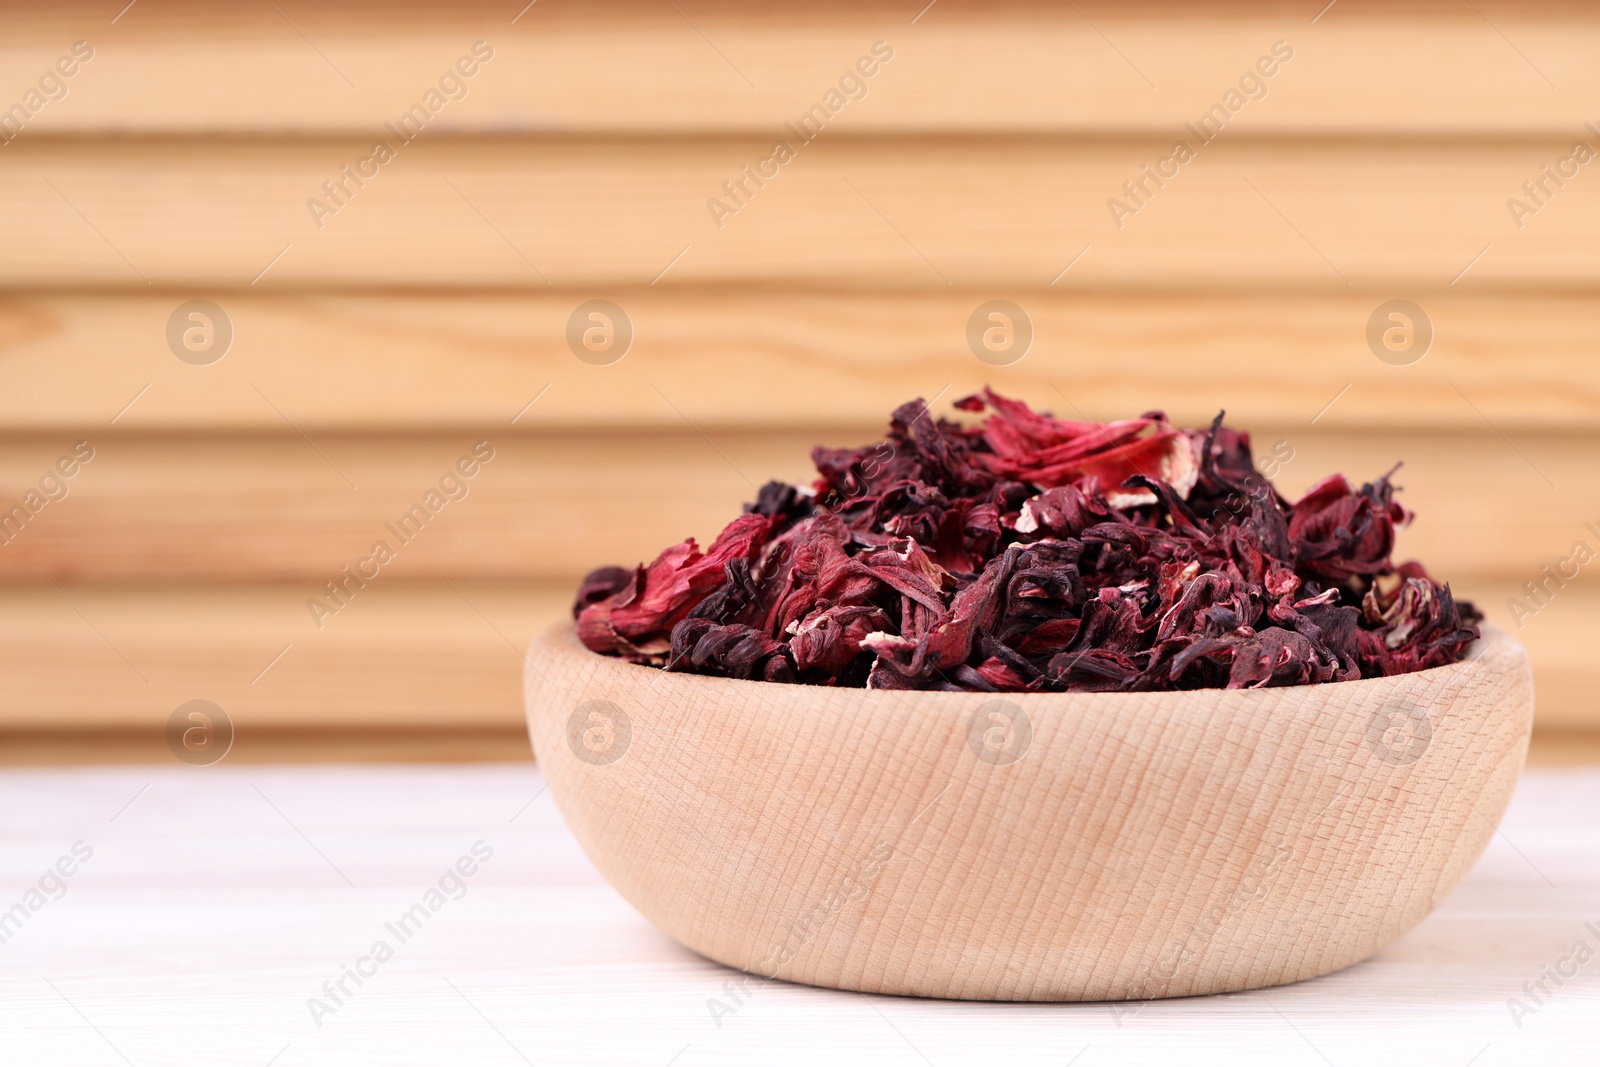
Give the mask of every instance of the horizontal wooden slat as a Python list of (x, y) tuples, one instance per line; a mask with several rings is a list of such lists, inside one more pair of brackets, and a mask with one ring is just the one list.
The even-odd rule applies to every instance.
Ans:
[(918, 3), (755, 5), (697, 2), (595, 4), (544, 0), (519, 14), (520, 3), (318, 5), (299, 0), (244, 6), (170, 1), (140, 4), (111, 24), (117, 3), (15, 5), (0, 17), (0, 69), (18, 94), (73, 40), (88, 39), (98, 50), (66, 99), (38, 116), (29, 137), (63, 132), (344, 131), (373, 128), (413, 103), (473, 40), (489, 40), (496, 57), (434, 122), (441, 131), (584, 129), (663, 131), (772, 128), (810, 107), (876, 39), (892, 43), (896, 56), (838, 123), (859, 130), (1168, 130), (1213, 104), (1275, 40), (1289, 41), (1296, 55), (1239, 121), (1256, 130), (1541, 131), (1566, 135), (1600, 106), (1600, 80), (1590, 60), (1600, 39), (1592, 8), (1574, 4), (1541, 5), (1425, 3), (1389, 4), (1344, 0), (1314, 22), (1317, 4), (989, 4), (944, 0), (918, 17)]
[[(595, 565), (638, 563), (688, 535), (708, 542), (769, 477), (797, 481), (815, 476), (808, 456), (812, 444), (858, 444), (879, 438), (881, 429), (865, 427), (811, 432), (604, 434), (490, 434), (496, 457), (468, 482), (468, 497), (447, 504), (407, 543), (386, 527), (419, 502), (470, 445), (473, 437), (121, 437), (99, 442), (96, 457), (69, 482), (70, 496), (47, 506), (0, 550), (0, 578), (276, 580), (301, 581), (307, 594), (385, 541), (396, 554), (383, 577), (574, 578)], [(1294, 450), (1278, 481), (1289, 495), (1340, 469), (1359, 482), (1406, 461), (1396, 481), (1420, 519), (1402, 534), (1400, 553), (1423, 559), (1437, 576), (1498, 575), (1522, 580), (1567, 553), (1586, 521), (1600, 521), (1600, 437), (1521, 434), (1509, 441), (1496, 434), (1327, 431), (1302, 423), (1257, 428), (1257, 452), (1267, 456), (1281, 440)], [(13, 441), (0, 445), (0, 503), (16, 502), (67, 449), (70, 439)]]
[[(0, 730), (81, 731), (115, 730), (147, 730), (153, 746), (173, 709), (190, 699), (211, 699), (233, 718), (241, 740), (276, 729), (370, 730), (380, 746), (386, 729), (514, 730), (521, 720), (519, 651), (534, 632), (563, 618), (570, 587), (563, 583), (420, 583), (396, 580), (376, 583), (318, 632), (305, 625), (304, 590), (294, 586), (103, 586), (12, 584), (0, 588)], [(1504, 581), (1471, 577), (1459, 584), (1463, 593), (1477, 598), (1494, 620), (1513, 629), (1529, 649), (1535, 670), (1539, 728), (1600, 731), (1600, 712), (1592, 698), (1600, 677), (1587, 637), (1600, 625), (1600, 593), (1584, 581), (1571, 585), (1518, 631), (1504, 604), (1517, 588)]]
[(562, 616), (569, 590), (564, 586), (470, 582), (417, 584), (399, 581), (374, 584), (320, 632), (307, 625), (304, 589), (284, 586), (151, 587), (7, 586), (0, 607), (0, 726), (52, 730), (140, 726), (159, 733), (176, 706), (191, 699), (209, 699), (225, 709), (241, 733), (256, 728), (428, 727), (469, 729), (514, 725), (520, 717), (521, 651), (535, 631)]
[(1505, 201), (1565, 150), (1563, 141), (1461, 142), (1273, 141), (1240, 136), (1208, 145), (1119, 230), (1106, 204), (1141, 167), (1165, 155), (1171, 140), (833, 139), (806, 145), (738, 214), (716, 225), (706, 202), (769, 149), (770, 140), (642, 141), (431, 139), (408, 144), (319, 229), (306, 202), (370, 147), (363, 141), (61, 143), (17, 140), (0, 157), (0, 219), (10, 239), (0, 248), (0, 285), (246, 288), (370, 285), (613, 287), (723, 282), (902, 287), (1132, 287), (1445, 288), (1466, 271), (1460, 285), (1591, 286), (1600, 282), (1600, 199), (1582, 192), (1583, 173), (1519, 231)]
[[(415, 727), (375, 724), (322, 727), (285, 727), (257, 720), (236, 733), (234, 744), (225, 757), (227, 764), (392, 762), (419, 763), (527, 761), (533, 754), (526, 728), (517, 720), (478, 726)], [(173, 755), (162, 732), (147, 725), (112, 724), (89, 730), (45, 726), (9, 726), (0, 721), (0, 767), (135, 763), (171, 765)], [(1567, 732), (1554, 737), (1548, 745), (1530, 751), (1530, 762), (1568, 762), (1600, 752), (1600, 735)]]
[(1078, 409), (1105, 418), (1161, 407), (1182, 423), (1203, 424), (1220, 408), (1245, 427), (1318, 419), (1319, 427), (1486, 430), (1485, 417), (1503, 430), (1600, 430), (1600, 367), (1593, 355), (1600, 305), (1590, 294), (1467, 294), (1455, 289), (1415, 294), (1434, 322), (1434, 347), (1420, 363), (1401, 368), (1381, 362), (1365, 347), (1364, 324), (1387, 293), (1007, 292), (1032, 319), (1036, 340), (1023, 360), (1005, 368), (981, 363), (966, 346), (966, 322), (990, 290), (841, 293), (644, 289), (614, 294), (634, 322), (634, 347), (620, 363), (600, 368), (580, 362), (566, 345), (566, 321), (587, 293), (274, 295), (213, 293), (233, 325), (233, 347), (219, 363), (199, 368), (175, 359), (166, 339), (167, 319), (193, 294), (15, 294), (0, 298), (0, 421), (11, 430), (101, 433), (115, 415), (117, 429), (284, 432), (287, 418), (308, 433), (480, 427), (497, 433), (548, 385), (549, 391), (517, 421), (520, 427), (686, 429), (685, 416), (703, 429), (878, 424), (895, 406), (917, 396), (953, 399), (989, 384), (1070, 416)]
[[(802, 478), (809, 470), (809, 439), (744, 435), (721, 442), (739, 470), (692, 431), (641, 438), (516, 436), (508, 427), (493, 438), (494, 458), (466, 482), (468, 496), (448, 504), (407, 544), (389, 529), (471, 451), (474, 437), (320, 438), (136, 439), (106, 443), (70, 483), (70, 497), (48, 506), (0, 551), (0, 575), (48, 574), (78, 578), (293, 579), (309, 583), (301, 599), (384, 540), (396, 553), (387, 577), (566, 577), (617, 558), (652, 555), (667, 542), (694, 534), (712, 537), (768, 475)], [(0, 501), (17, 500), (67, 448), (39, 443), (0, 446)]]

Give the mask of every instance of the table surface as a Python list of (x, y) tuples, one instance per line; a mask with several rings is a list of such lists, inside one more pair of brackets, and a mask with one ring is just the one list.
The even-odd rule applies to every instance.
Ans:
[[(0, 776), (0, 1063), (57, 1065), (580, 1064), (680, 1065), (781, 1063), (966, 1064), (1370, 1064), (1597, 1064), (1600, 1056), (1600, 820), (1600, 769), (1530, 769), (1496, 838), (1465, 882), (1421, 925), (1376, 957), (1334, 975), (1268, 991), (1117, 1006), (961, 1003), (856, 995), (766, 981), (737, 1000), (724, 988), (734, 973), (698, 957), (655, 930), (602, 880), (567, 832), (533, 764), (142, 767), (13, 771)], [(1577, 973), (1533, 987), (1549, 967)], [(381, 940), (393, 951), (381, 961), (370, 953)]]

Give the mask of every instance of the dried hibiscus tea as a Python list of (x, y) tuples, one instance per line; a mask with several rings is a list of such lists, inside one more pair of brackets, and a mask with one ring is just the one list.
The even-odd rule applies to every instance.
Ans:
[(1255, 467), (1248, 435), (1215, 421), (1205, 429), (1174, 428), (1160, 411), (1109, 423), (1061, 420), (987, 390), (955, 402), (960, 411), (989, 414), (975, 427), (933, 418), (919, 399), (893, 412), (886, 440), (856, 449), (813, 449), (818, 478), (808, 490), (772, 481), (703, 553), (693, 538), (664, 550), (649, 566), (599, 568), (585, 579), (572, 606), (579, 637), (591, 650), (670, 670), (766, 681), (875, 688), (984, 691), (1115, 691), (1284, 686), (1400, 674), (1456, 662), (1479, 633), (1480, 614), (1414, 562), (1391, 562), (1395, 531), (1412, 517), (1395, 499), (1389, 473), (1358, 488), (1334, 474), (1291, 503)]

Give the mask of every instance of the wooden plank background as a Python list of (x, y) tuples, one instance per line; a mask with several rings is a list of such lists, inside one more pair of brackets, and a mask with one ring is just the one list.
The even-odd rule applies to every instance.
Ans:
[[(1599, 177), (1585, 164), (1518, 219), (1507, 204), (1584, 141), (1600, 150), (1600, 14), (1580, 3), (1001, 3), (656, 4), (641, 0), (234, 6), (202, 0), (114, 0), (0, 12), (0, 103), (38, 112), (0, 133), (0, 503), (7, 508), (81, 440), (95, 455), (0, 551), (0, 729), (158, 729), (178, 702), (207, 697), (252, 729), (514, 728), (519, 646), (562, 612), (574, 581), (590, 565), (635, 562), (682, 536), (711, 537), (767, 477), (804, 478), (810, 445), (871, 440), (891, 407), (918, 395), (945, 403), (986, 383), (1067, 415), (1113, 418), (1157, 407), (1192, 425), (1223, 409), (1261, 442), (1294, 447), (1280, 481), (1293, 492), (1335, 469), (1370, 478), (1403, 459), (1404, 500), (1420, 513), (1401, 547), (1508, 624), (1507, 600), (1600, 523)], [(1536, 665), (1542, 726), (1600, 731), (1589, 637), (1600, 622), (1600, 593), (1584, 573), (1521, 627)], [(304, 604), (480, 440), (496, 457), (378, 579), (319, 629)], [(1280, 40), (1293, 51), (1219, 135), (1119, 226), (1107, 206)], [(965, 324), (977, 304), (999, 296), (1025, 308), (1036, 338), (1021, 362), (994, 368), (967, 350)], [(1422, 305), (1436, 333), (1426, 358), (1406, 367), (1380, 362), (1364, 341), (1372, 310), (1397, 296)], [(567, 317), (596, 296), (624, 307), (636, 336), (621, 362), (591, 367), (567, 349)], [(227, 356), (196, 367), (169, 350), (168, 318), (192, 298), (216, 302), (233, 327)], [(409, 144), (386, 130), (480, 40), (493, 53)], [(879, 42), (893, 52), (809, 144), (786, 130)], [(720, 225), (706, 204), (781, 138), (796, 156)], [(396, 155), (319, 225), (306, 203), (384, 138)], [(81, 40), (94, 54), (32, 101), (26, 94)]]

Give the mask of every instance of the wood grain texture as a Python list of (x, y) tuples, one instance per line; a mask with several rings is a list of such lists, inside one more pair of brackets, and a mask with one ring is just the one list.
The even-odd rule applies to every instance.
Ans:
[[(978, 362), (966, 345), (967, 321), (992, 290), (827, 292), (710, 288), (663, 291), (646, 287), (613, 294), (634, 323), (633, 346), (621, 362), (605, 368), (581, 363), (566, 346), (566, 323), (588, 292), (255, 294), (242, 293), (0, 293), (0, 420), (9, 431), (71, 432), (117, 419), (120, 429), (283, 432), (285, 414), (307, 432), (389, 432), (503, 426), (548, 385), (551, 391), (517, 422), (524, 428), (686, 429), (682, 409), (704, 430), (879, 426), (892, 409), (915, 395), (953, 399), (988, 384), (1070, 417), (1077, 409), (1103, 419), (1161, 407), (1180, 423), (1202, 425), (1224, 407), (1236, 426), (1263, 428), (1296, 422), (1379, 431), (1454, 429), (1486, 433), (1521, 430), (1591, 432), (1600, 427), (1600, 369), (1592, 355), (1600, 305), (1586, 294), (1462, 293), (1459, 288), (1413, 294), (1434, 321), (1434, 345), (1419, 363), (1399, 368), (1374, 359), (1363, 338), (1367, 320), (1389, 293), (1067, 292), (1058, 288), (1008, 292), (1033, 321), (1034, 343), (1022, 361), (1002, 368)], [(220, 362), (199, 368), (175, 359), (164, 334), (175, 308), (198, 294), (213, 297), (233, 324), (232, 346)]]
[(317, 590), (306, 586), (6, 585), (0, 603), (0, 724), (11, 730), (80, 732), (87, 752), (94, 748), (93, 732), (140, 730), (157, 746), (173, 710), (190, 699), (210, 699), (232, 719), (244, 747), (255, 732), (287, 728), (306, 730), (462, 729), (505, 728), (521, 718), (517, 683), (521, 651), (533, 633), (561, 617), (570, 601), (570, 587), (469, 581), (418, 583), (386, 578), (372, 584), (318, 629), (305, 604)]
[[(616, 558), (650, 555), (686, 536), (714, 537), (767, 476), (804, 477), (810, 444), (792, 436), (743, 435), (721, 444), (738, 468), (693, 431), (623, 439), (592, 435), (562, 437), (517, 435), (507, 421), (506, 432), (307, 440), (299, 436), (139, 439), (106, 442), (70, 483), (69, 496), (46, 507), (0, 548), (0, 569), (14, 576), (48, 575), (76, 579), (273, 579), (306, 582), (308, 594), (385, 543), (395, 555), (382, 572), (398, 577), (573, 577)], [(68, 446), (38, 442), (10, 452), (0, 500), (20, 500)], [(455, 467), (482, 439), (494, 456), (469, 479), (456, 476)], [(427, 519), (418, 531), (417, 506)]]
[(1600, 283), (1600, 199), (1580, 192), (1585, 172), (1519, 228), (1506, 201), (1569, 149), (1570, 139), (1363, 141), (1229, 137), (1225, 131), (1119, 227), (1107, 202), (1171, 148), (1173, 136), (1088, 139), (1001, 137), (821, 138), (805, 146), (733, 218), (715, 218), (707, 203), (748, 164), (771, 154), (772, 139), (421, 138), (404, 146), (331, 217), (317, 217), (307, 205), (347, 166), (370, 154), (374, 138), (63, 142), (17, 139), (0, 159), (0, 198), (10, 239), (0, 250), (0, 286), (305, 288), (330, 286), (609, 287), (740, 282), (810, 286), (943, 287), (1122, 287), (1443, 288), (1463, 273), (1466, 287), (1586, 288)]
[[(19, 530), (0, 528), (0, 579), (297, 581), (319, 586), (385, 543), (396, 553), (384, 573), (404, 577), (532, 578), (574, 580), (596, 565), (641, 563), (688, 536), (708, 544), (770, 477), (805, 485), (816, 475), (808, 455), (813, 445), (852, 446), (881, 439), (882, 425), (773, 432), (698, 430), (702, 409), (683, 394), (678, 412), (644, 381), (625, 386), (686, 421), (680, 431), (616, 435), (609, 432), (528, 432), (509, 426), (444, 434), (215, 436), (86, 433), (97, 454), (69, 483), (67, 498), (46, 505)], [(1519, 432), (1509, 441), (1494, 433), (1380, 433), (1281, 425), (1254, 427), (1263, 457), (1280, 444), (1293, 453), (1275, 480), (1291, 500), (1325, 476), (1341, 470), (1359, 484), (1405, 462), (1394, 480), (1419, 518), (1401, 533), (1396, 557), (1421, 559), (1443, 581), (1475, 576), (1527, 580), (1568, 554), (1577, 538), (1600, 544), (1584, 523), (1600, 523), (1600, 438)], [(0, 518), (27, 495), (74, 441), (66, 435), (0, 440)], [(466, 497), (442, 504), (419, 533), (397, 526), (481, 439), (495, 454), (465, 485)]]
[[(531, 760), (531, 749), (524, 722), (518, 717), (504, 726), (458, 722), (437, 726), (420, 726), (394, 722), (290, 728), (258, 720), (239, 730), (225, 757), (229, 764), (342, 763), (481, 763)], [(0, 767), (27, 767), (140, 764), (170, 766), (174, 757), (163, 732), (146, 723), (142, 728), (119, 724), (98, 726), (91, 731), (81, 728), (40, 726), (0, 729)], [(1568, 735), (1561, 735), (1544, 762), (1558, 765), (1571, 762), (1575, 750)], [(1530, 762), (1538, 762), (1543, 749), (1530, 749)]]
[(27, 136), (232, 131), (322, 133), (374, 128), (411, 104), (470, 42), (484, 38), (497, 52), (467, 95), (436, 118), (438, 131), (538, 132), (574, 128), (654, 134), (773, 128), (814, 103), (876, 39), (891, 42), (897, 53), (839, 124), (862, 132), (1167, 130), (1209, 107), (1277, 39), (1291, 42), (1296, 55), (1244, 119), (1256, 131), (1522, 134), (1532, 130), (1563, 136), (1597, 112), (1600, 82), (1588, 60), (1600, 39), (1592, 9), (1578, 4), (1482, 3), (1483, 17), (1461, 4), (1342, 1), (1322, 19), (1296, 4), (991, 4), (946, 0), (913, 21), (918, 5), (680, 3), (582, 3), (545, 0), (519, 15), (519, 4), (481, 2), (448, 6), (282, 3), (223, 8), (211, 2), (144, 3), (113, 24), (104, 2), (12, 7), (0, 16), (0, 68), (20, 90), (71, 41), (87, 38), (99, 49), (65, 101), (41, 114)]
[(654, 924), (695, 951), (752, 975), (862, 992), (986, 1000), (1129, 1000), (1255, 989), (1327, 974), (1370, 956), (1421, 921), (1463, 877), (1492, 836), (1523, 764), (1533, 712), (1533, 677), (1518, 643), (1492, 629), (1461, 664), (1395, 678), (1259, 691), (1197, 691), (1179, 694), (965, 694), (847, 691), (668, 674), (593, 655), (563, 624), (533, 642), (524, 677), (533, 747), (569, 828), (607, 879)]
[[(0, 154), (0, 514), (76, 439), (94, 443), (99, 458), (1, 550), (1, 724), (156, 724), (176, 700), (220, 691), (251, 725), (508, 724), (518, 713), (506, 642), (442, 582), (456, 581), (517, 644), (562, 613), (575, 575), (591, 565), (648, 558), (670, 540), (712, 535), (767, 476), (803, 478), (809, 445), (870, 439), (894, 404), (915, 395), (955, 397), (986, 382), (1064, 413), (1106, 418), (1159, 406), (1193, 424), (1226, 407), (1233, 422), (1298, 450), (1282, 481), (1292, 492), (1333, 468), (1368, 477), (1405, 458), (1400, 480), (1422, 517), (1401, 545), (1511, 626), (1507, 601), (1600, 519), (1600, 384), (1593, 359), (1600, 210), (1586, 169), (1518, 230), (1504, 203), (1600, 117), (1599, 17), (1585, 4), (1346, 0), (1319, 14), (1294, 3), (914, 3), (739, 4), (722, 0), (574, 0), (228, 5), (209, 0), (73, 1), (0, 10), (0, 110), (17, 101), (73, 40), (91, 41), (95, 56)], [(305, 599), (365, 553), (470, 442), (492, 439), (500, 455), (325, 632), (310, 628)], [(1600, 724), (1587, 646), (1600, 606), (1580, 578), (1520, 630), (1540, 674), (1542, 723)], [(1297, 53), (1201, 156), (1118, 230), (1104, 204), (1278, 38)], [(857, 100), (719, 230), (705, 204), (879, 38), (896, 50)], [(305, 204), (479, 38), (496, 56), (345, 208), (316, 228)], [(1397, 295), (1421, 301), (1438, 329), (1432, 352), (1410, 368), (1379, 364), (1361, 335), (1374, 304)], [(621, 302), (638, 330), (628, 357), (610, 368), (579, 364), (563, 338), (574, 305), (597, 295)], [(1038, 331), (1028, 357), (1007, 368), (977, 363), (963, 336), (975, 304), (997, 296), (1021, 302)], [(194, 296), (221, 302), (237, 327), (232, 351), (213, 367), (179, 363), (163, 336), (174, 306)], [(250, 678), (302, 627), (311, 635), (252, 688)]]
[[(1377, 956), (1346, 971), (1262, 994), (1108, 1004), (957, 1004), (851, 994), (778, 981), (747, 983), (736, 1001), (729, 990), (741, 975), (684, 949), (654, 928), (607, 885), (565, 827), (533, 765), (240, 767), (13, 770), (0, 779), (0, 806), (14, 819), (0, 846), (9, 904), (78, 839), (95, 855), (5, 948), (0, 1004), (10, 1058), (19, 1063), (122, 1064), (107, 1042), (135, 1065), (233, 1063), (333, 1067), (372, 1063), (404, 1067), (497, 1067), (524, 1062), (607, 1067), (733, 1065), (922, 1064), (921, 1055), (939, 1067), (1116, 1063), (1128, 1067), (1283, 1067), (1287, 1064), (1407, 1064), (1526, 1063), (1570, 1067), (1592, 1064), (1596, 978), (1590, 963), (1516, 1029), (1505, 1003), (1591, 935), (1600, 888), (1593, 861), (1600, 839), (1600, 772), (1529, 769), (1483, 858), (1432, 915)], [(495, 852), (418, 934), (401, 946), (384, 930), (479, 839)], [(317, 1029), (305, 1003), (383, 937), (397, 953)], [(740, 848), (738, 841), (706, 840), (685, 862)]]

